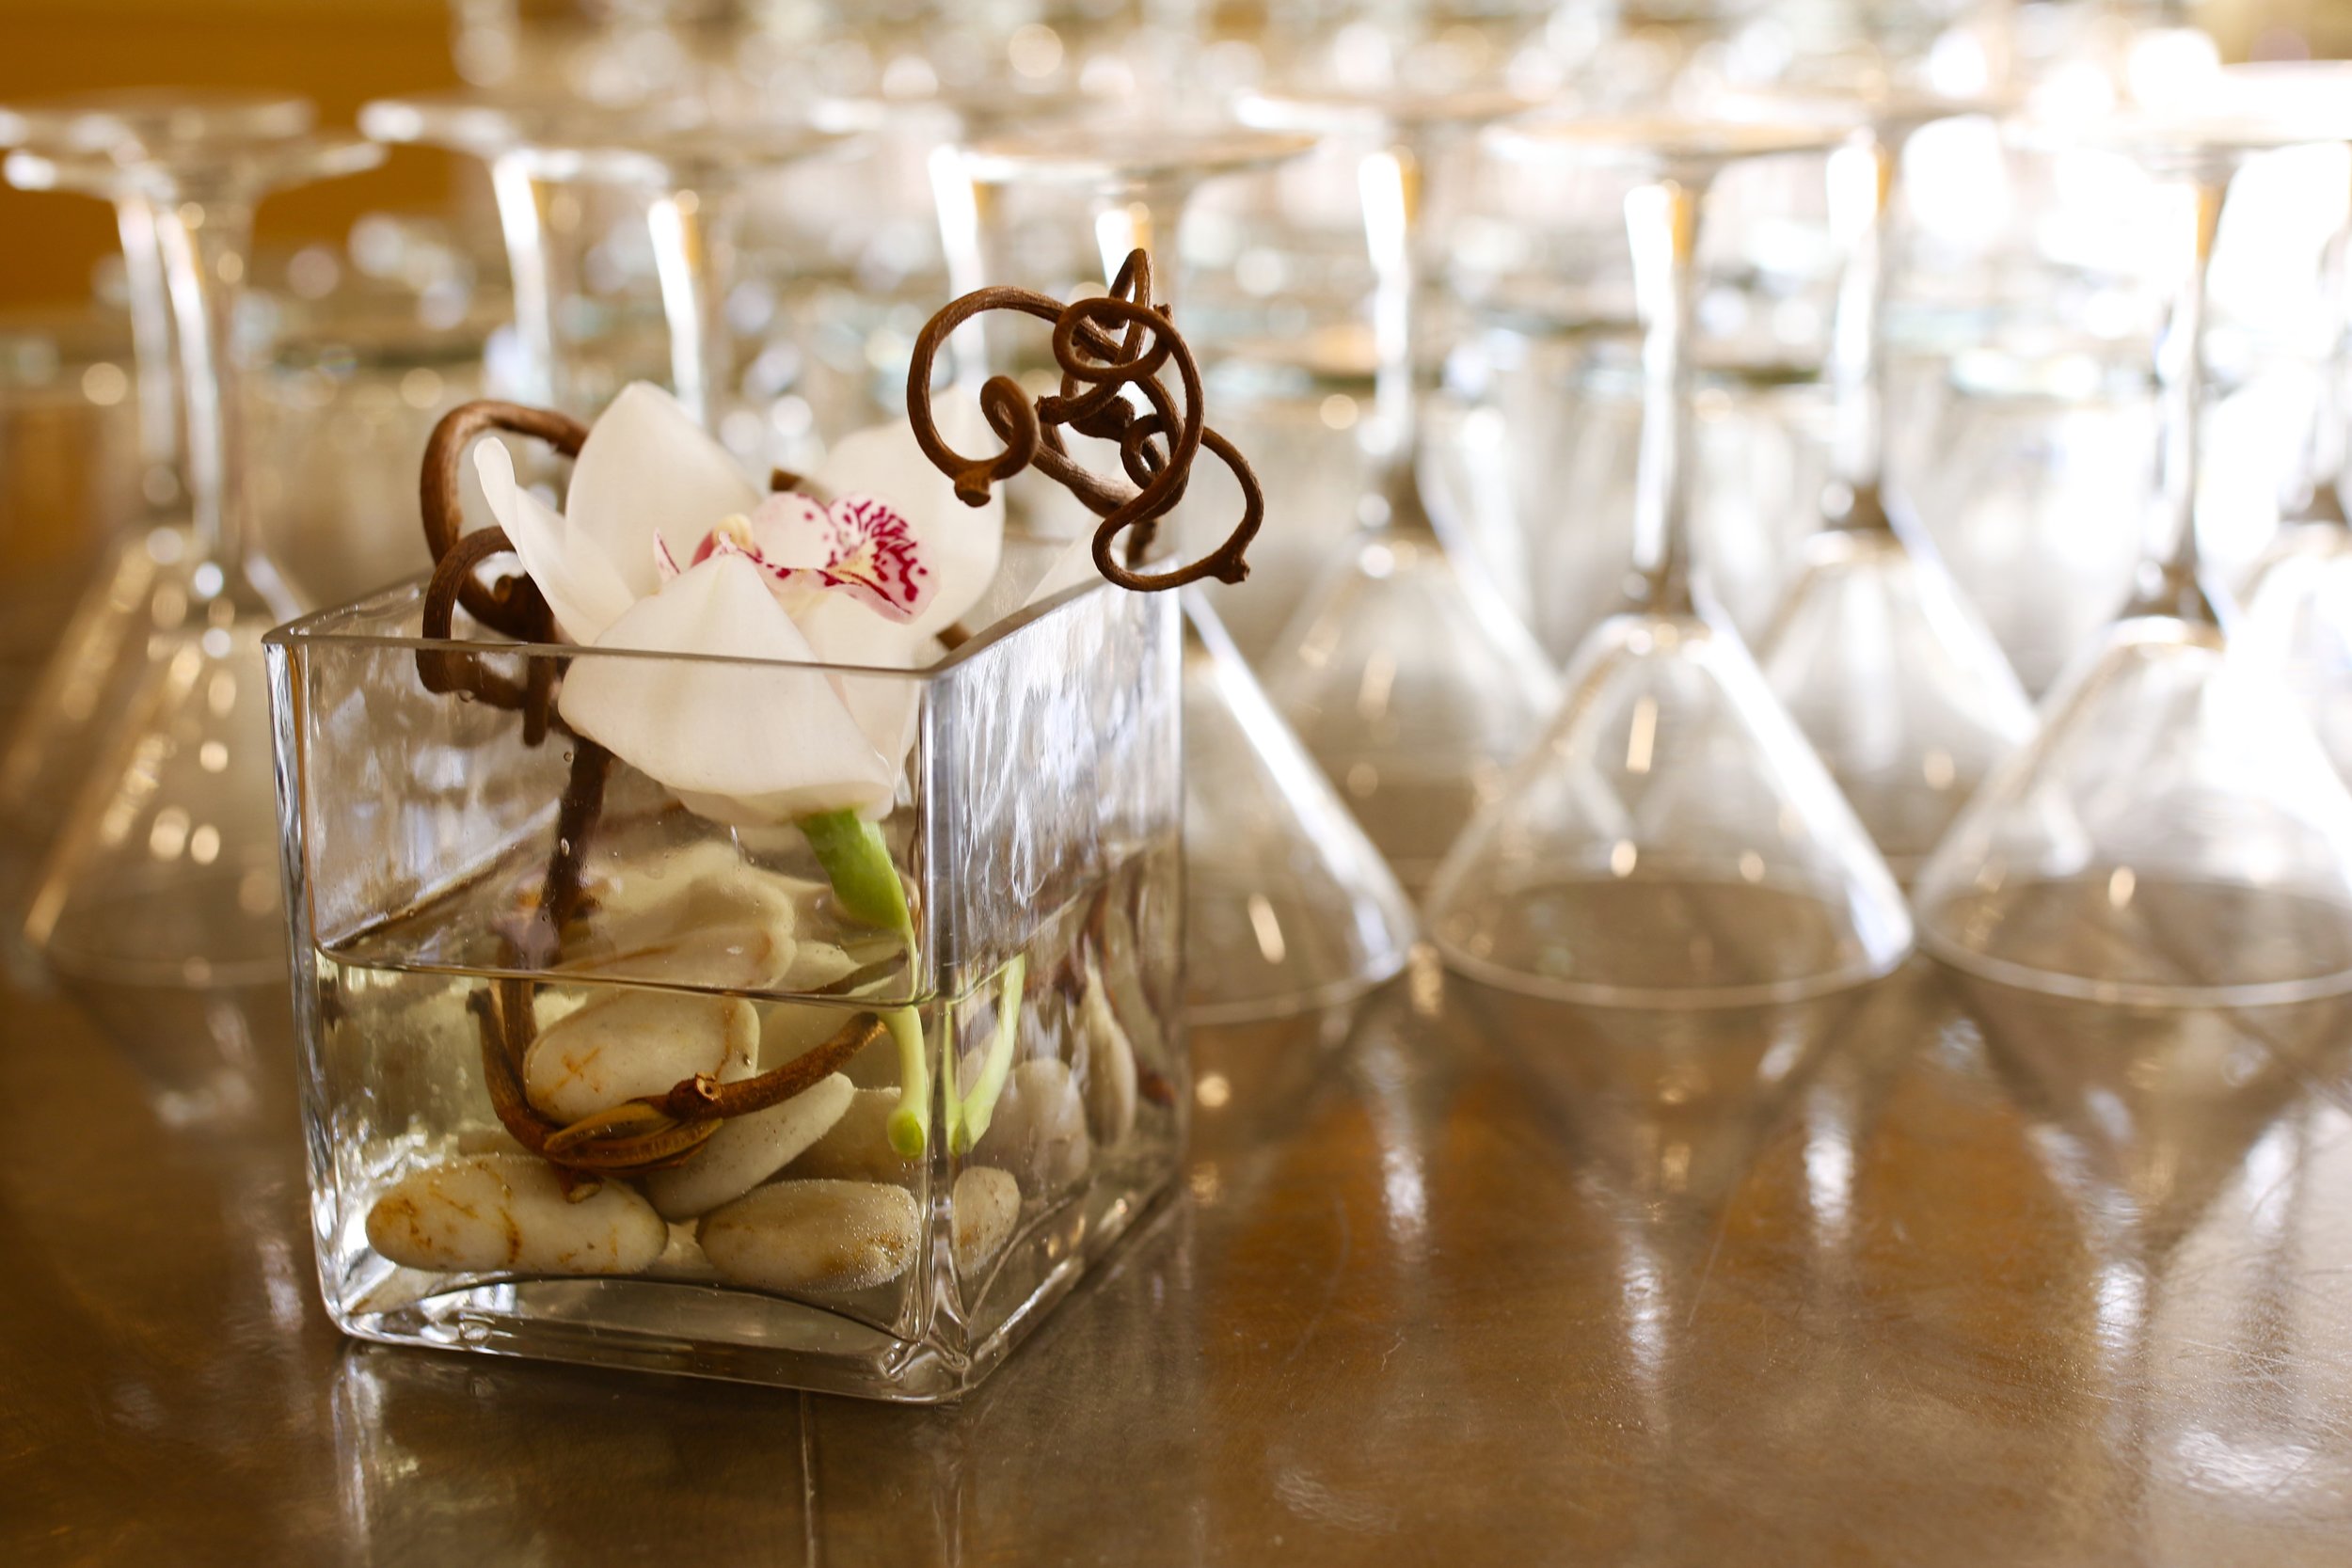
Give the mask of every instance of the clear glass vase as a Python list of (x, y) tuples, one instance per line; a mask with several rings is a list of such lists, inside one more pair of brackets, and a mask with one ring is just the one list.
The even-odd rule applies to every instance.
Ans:
[[(423, 589), (413, 585), (281, 627), (268, 644), (318, 1262), (329, 1313), (347, 1333), (373, 1339), (707, 1375), (917, 1402), (956, 1397), (979, 1381), (1173, 1178), (1191, 1097), (1179, 1014), (1181, 759), (1178, 599), (1094, 587), (1020, 611), (1021, 583), (1044, 568), (1017, 544), (976, 626), (1010, 614), (930, 668), (913, 673), (703, 659), (698, 678), (729, 683), (751, 722), (781, 722), (821, 684), (853, 705), (895, 704), (914, 737), (889, 814), (856, 832), (870, 849), (857, 873), (806, 824), (733, 829), (687, 810), (670, 789), (554, 724), (533, 744), (526, 713), (425, 689), (420, 661), (484, 691), (522, 692), (611, 658), (669, 679), (665, 656), (422, 639)], [(770, 1078), (813, 1051), (827, 1064), (773, 1106), (654, 1134), (691, 1148), (660, 1168), (635, 1168), (611, 1127), (682, 1095)], [(896, 879), (899, 915), (877, 915), (875, 887)]]

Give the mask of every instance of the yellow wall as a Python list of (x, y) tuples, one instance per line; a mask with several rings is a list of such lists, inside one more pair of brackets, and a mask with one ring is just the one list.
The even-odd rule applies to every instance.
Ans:
[[(318, 101), (324, 124), (349, 127), (361, 102), (394, 91), (453, 85), (446, 0), (0, 0), (0, 103), (59, 92), (124, 86), (222, 85), (297, 90)], [(0, 185), (0, 306), (74, 301), (87, 293), (92, 264), (115, 245), (110, 216), (101, 203), (73, 196), (21, 193)], [(373, 174), (295, 191), (266, 203), (260, 217), (262, 241), (342, 235), (355, 216), (371, 209), (436, 207), (446, 198), (450, 170), (442, 154), (403, 150)]]

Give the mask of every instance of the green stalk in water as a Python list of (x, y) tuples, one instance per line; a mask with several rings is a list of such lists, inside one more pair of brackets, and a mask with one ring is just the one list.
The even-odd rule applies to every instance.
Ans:
[[(903, 885), (878, 825), (850, 809), (803, 816), (797, 824), (823, 869), (843, 912), (861, 923), (897, 932), (906, 946), (910, 977), (918, 970), (917, 944)], [(904, 1158), (919, 1158), (927, 1146), (930, 1124), (930, 1079), (920, 1019), (913, 1007), (901, 1006), (880, 1010), (899, 1054), (900, 1100), (886, 1122), (891, 1147)], [(954, 1083), (947, 1080), (951, 1133), (954, 1126)]]
[(968, 1152), (984, 1137), (993, 1118), (993, 1113), (1007, 1080), (1018, 1036), (1021, 1005), (1025, 985), (1026, 955), (1016, 954), (1000, 972), (999, 1004), (994, 1033), (980, 1073), (968, 1096), (963, 1098), (949, 1129), (951, 1148), (959, 1154)]
[[(893, 1149), (905, 1159), (921, 1158), (928, 1145), (930, 1100), (930, 1082), (921, 1022), (914, 1008), (902, 1006), (885, 1010), (882, 1016), (898, 1050), (901, 1083), (899, 1101), (887, 1120), (887, 1138)], [(951, 1129), (954, 1117), (954, 1096), (952, 1081), (947, 1085)]]
[(904, 889), (878, 825), (850, 809), (804, 816), (797, 824), (826, 875), (845, 913), (865, 924), (898, 932), (905, 941), (912, 966), (916, 946)]

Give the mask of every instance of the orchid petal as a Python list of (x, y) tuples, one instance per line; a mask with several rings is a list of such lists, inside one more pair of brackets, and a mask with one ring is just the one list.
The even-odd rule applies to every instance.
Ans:
[(769, 496), (749, 518), (724, 518), (693, 553), (694, 564), (723, 551), (743, 555), (768, 575), (788, 610), (798, 613), (826, 588), (838, 589), (884, 619), (905, 623), (929, 601), (931, 576), (901, 517), (885, 504), (867, 497), (846, 498), (828, 508), (803, 493), (787, 492)]
[(878, 612), (893, 622), (912, 622), (935, 596), (935, 578), (907, 519), (884, 502), (866, 495), (849, 495), (836, 499), (828, 507), (834, 557), (824, 569), (826, 577), (866, 600)]
[(823, 504), (809, 495), (788, 491), (771, 494), (759, 503), (748, 519), (750, 535), (762, 561), (772, 567), (788, 570), (820, 568), (828, 563), (833, 555), (831, 520)]
[[(930, 463), (905, 420), (855, 432), (836, 443), (811, 479), (831, 497), (882, 497), (906, 521), (921, 561), (930, 571), (931, 597), (914, 618), (910, 629), (918, 636), (934, 635), (977, 604), (996, 573), (1002, 548), (1004, 509), (1001, 496), (993, 497), (983, 508), (969, 508), (956, 497), (952, 482)], [(1000, 444), (975, 405), (945, 402), (936, 410), (943, 437), (966, 451), (991, 451)]]
[(700, 541), (725, 516), (749, 513), (760, 501), (762, 492), (744, 476), (732, 457), (671, 395), (647, 383), (630, 383), (595, 422), (575, 463), (565, 513), (577, 529), (602, 546), (636, 595), (650, 594), (662, 585), (657, 564), (657, 537), (676, 550)]
[(811, 667), (815, 652), (748, 557), (727, 551), (689, 569), (659, 593), (642, 600), (610, 626), (596, 647), (763, 662), (705, 662), (588, 653), (575, 659), (565, 678), (559, 708), (571, 726), (677, 794), (690, 810), (728, 825), (752, 826), (792, 820), (817, 812), (886, 808), (896, 790), (901, 754), (886, 757), (870, 743), (828, 673)]
[(560, 634), (574, 642), (591, 643), (629, 609), (636, 596), (602, 547), (518, 483), (508, 449), (497, 439), (485, 439), (473, 448), (474, 466), (489, 508), (554, 614)]
[[(883, 671), (914, 669), (933, 663), (941, 653), (933, 638), (912, 636), (910, 626), (882, 619), (846, 594), (825, 594), (797, 618), (818, 659), (828, 665)], [(914, 744), (921, 693), (921, 682), (882, 674), (845, 673), (836, 681), (844, 702), (867, 742), (882, 755), (900, 765)]]

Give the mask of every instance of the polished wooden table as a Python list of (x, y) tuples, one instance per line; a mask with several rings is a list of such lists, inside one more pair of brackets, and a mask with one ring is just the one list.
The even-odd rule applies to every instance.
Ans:
[(1785, 1014), (1594, 1015), (1502, 1000), (1420, 969), (1346, 1016), (1200, 1037), (1198, 1126), (1184, 1190), (972, 1399), (935, 1410), (345, 1343), (315, 1299), (284, 1025), (228, 1030), (209, 1059), (152, 1059), (105, 1040), (59, 1000), (0, 994), (0, 1562), (18, 1563), (1048, 1563), (2270, 1564), (2352, 1563), (2352, 1032), (2341, 1009), (2136, 1017), (1975, 992), (1921, 967), (1854, 998)]

